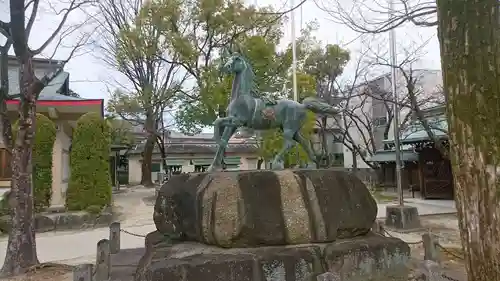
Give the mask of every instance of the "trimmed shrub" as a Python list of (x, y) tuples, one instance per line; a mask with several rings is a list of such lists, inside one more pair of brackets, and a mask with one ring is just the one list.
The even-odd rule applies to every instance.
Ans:
[(72, 146), (70, 154), (70, 178), (66, 195), (66, 205), (69, 210), (90, 210), (100, 209), (111, 205), (112, 190), (110, 176), (109, 156), (110, 146), (110, 129), (107, 123), (99, 114), (91, 112), (84, 115), (77, 121), (77, 125), (73, 133)]
[[(52, 168), (53, 164), (52, 157), (54, 144), (56, 137), (57, 130), (55, 125), (49, 118), (42, 114), (37, 113), (36, 116), (35, 137), (33, 147), (32, 158), (33, 172), (34, 204), (35, 212), (39, 212), (42, 211), (50, 205), (50, 203), (52, 192)], [(14, 138), (17, 134), (18, 122), (13, 125), (13, 132)]]

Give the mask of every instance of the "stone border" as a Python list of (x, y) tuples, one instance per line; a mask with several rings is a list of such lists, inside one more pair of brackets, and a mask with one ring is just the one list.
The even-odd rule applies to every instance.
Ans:
[[(54, 231), (76, 230), (81, 229), (88, 229), (109, 226), (115, 219), (116, 215), (111, 212), (105, 212), (96, 215), (85, 212), (66, 212), (62, 213), (41, 213), (35, 215), (35, 232), (40, 233)], [(7, 234), (10, 227), (10, 216), (2, 216), (0, 219), (0, 234)]]

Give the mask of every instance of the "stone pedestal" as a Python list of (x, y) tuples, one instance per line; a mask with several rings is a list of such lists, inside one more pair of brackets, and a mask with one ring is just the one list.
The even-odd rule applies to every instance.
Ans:
[(377, 205), (368, 189), (355, 175), (343, 171), (297, 169), (274, 171), (267, 170), (253, 171), (237, 171), (175, 175), (160, 188), (155, 205), (153, 218), (159, 232), (165, 235), (173, 235), (192, 241), (229, 248), (233, 248), (332, 242), (338, 239), (350, 238), (364, 235), (370, 231), (377, 216)]
[[(173, 176), (158, 192), (153, 218), (158, 230), (147, 235), (145, 249), (134, 276), (134, 281), (165, 281), (169, 280), (190, 281), (265, 281), (308, 281), (336, 277), (343, 281), (407, 281), (409, 272), (407, 265), (410, 255), (409, 245), (399, 239), (377, 235), (370, 231), (377, 216), (377, 204), (366, 186), (353, 174), (340, 171), (295, 169), (276, 171), (263, 170), (186, 174)], [(112, 277), (111, 280), (126, 281), (120, 277)]]
[(421, 229), (421, 225), (417, 208), (412, 206), (388, 205), (390, 206), (386, 206), (386, 214), (385, 227), (392, 230), (399, 231), (409, 231), (414, 230)]
[(305, 281), (318, 280), (318, 276), (322, 276), (329, 272), (345, 281), (407, 281), (409, 272), (407, 265), (410, 255), (410, 247), (400, 239), (371, 234), (361, 237), (345, 239), (330, 243), (309, 244), (303, 245), (225, 249), (193, 242), (176, 244), (172, 245), (164, 242), (164, 236), (157, 232), (147, 234), (145, 252), (138, 264), (135, 274), (136, 281), (165, 281), (169, 280), (190, 281), (215, 281), (219, 280), (230, 281), (251, 281), (262, 280), (285, 281)]

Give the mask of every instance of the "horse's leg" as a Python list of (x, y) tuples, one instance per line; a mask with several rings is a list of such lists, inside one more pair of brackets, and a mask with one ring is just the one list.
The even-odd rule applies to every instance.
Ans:
[(221, 129), (228, 125), (229, 124), (231, 124), (233, 117), (220, 117), (222, 118), (218, 118), (213, 122), (214, 130), (214, 139), (218, 145), (221, 138)]
[(296, 130), (289, 128), (284, 128), (283, 131), (284, 145), (283, 147), (273, 160), (272, 165), (272, 169), (274, 170), (279, 169), (283, 169), (283, 158), (284, 156), (295, 144), (294, 136), (296, 132)]
[(296, 132), (294, 136), (294, 140), (301, 145), (304, 150), (307, 154), (310, 160), (314, 162), (317, 166), (318, 168), (318, 160), (313, 150), (306, 139), (304, 138), (300, 132), (299, 130), (298, 132)]
[(211, 172), (215, 171), (223, 169), (222, 168), (222, 162), (226, 148), (227, 148), (228, 142), (231, 137), (236, 131), (238, 127), (236, 126), (227, 125), (225, 126), (224, 127), (224, 131), (221, 138), (219, 142), (217, 151), (212, 163), (207, 170), (207, 172)]

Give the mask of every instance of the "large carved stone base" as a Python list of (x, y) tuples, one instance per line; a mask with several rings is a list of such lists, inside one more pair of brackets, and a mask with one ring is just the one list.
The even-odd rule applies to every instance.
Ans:
[(194, 241), (228, 248), (299, 244), (315, 242), (327, 242), (364, 235), (370, 230), (376, 218), (377, 205), (371, 194), (364, 184), (354, 174), (339, 171), (298, 169), (275, 171), (264, 170), (256, 171), (239, 171), (174, 175), (159, 191), (154, 211), (154, 221), (159, 232), (166, 235), (175, 234), (185, 241)]
[(385, 237), (369, 233), (367, 236), (348, 239), (344, 239), (331, 243), (251, 248), (241, 248), (225, 249), (193, 242), (188, 242), (171, 246), (162, 242), (163, 236), (157, 232), (152, 232), (146, 239), (146, 251), (139, 263), (135, 275), (135, 281), (220, 281), (313, 281), (317, 280), (317, 276), (326, 272), (334, 272), (340, 275), (343, 281), (407, 281), (409, 272), (406, 264), (410, 255), (409, 245), (398, 239)]

